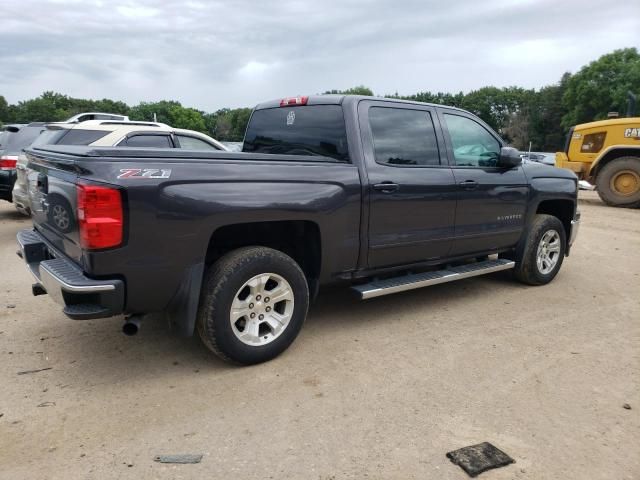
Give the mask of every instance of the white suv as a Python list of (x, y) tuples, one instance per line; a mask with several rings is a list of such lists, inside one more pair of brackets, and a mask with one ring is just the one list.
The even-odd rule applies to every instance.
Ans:
[[(74, 145), (120, 147), (167, 148), (178, 148), (192, 150), (210, 150), (229, 151), (226, 146), (205, 134), (190, 130), (173, 128), (163, 123), (149, 122), (102, 120), (90, 120), (77, 123), (55, 123), (44, 126), (42, 131), (31, 146), (54, 145)], [(19, 212), (30, 216), (30, 205), (28, 192), (27, 169), (27, 159), (23, 152), (18, 159), (16, 167), (17, 176), (12, 193), (13, 202)]]

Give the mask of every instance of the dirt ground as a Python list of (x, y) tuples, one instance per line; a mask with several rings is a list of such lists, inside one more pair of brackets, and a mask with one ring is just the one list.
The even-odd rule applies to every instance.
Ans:
[[(361, 302), (341, 288), (323, 292), (295, 344), (275, 361), (249, 368), (232, 367), (211, 356), (197, 340), (173, 337), (164, 324), (143, 324), (139, 336), (129, 338), (121, 334), (122, 319), (69, 321), (48, 296), (31, 297), (31, 277), (16, 254), (15, 233), (31, 224), (3, 202), (0, 210), (0, 479), (198, 478), (225, 479), (464, 479), (468, 476), (444, 456), (447, 451), (489, 440), (517, 460), (513, 465), (481, 474), (484, 479), (640, 479), (640, 211), (605, 207), (593, 192), (581, 194), (583, 221), (577, 244), (552, 285), (526, 288), (502, 273)], [(200, 465), (173, 465), (154, 463), (155, 454), (204, 453)], [(50, 370), (21, 375), (17, 372), (45, 368)]]

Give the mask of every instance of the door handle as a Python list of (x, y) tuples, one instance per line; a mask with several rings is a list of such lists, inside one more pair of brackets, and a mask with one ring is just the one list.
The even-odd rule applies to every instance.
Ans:
[(465, 180), (467, 181), (460, 182), (458, 185), (462, 188), (466, 190), (471, 190), (476, 189), (479, 185), (477, 181), (473, 180)]
[(374, 184), (372, 188), (377, 191), (379, 191), (383, 193), (391, 193), (396, 191), (399, 189), (399, 185), (391, 182), (382, 182), (384, 183)]

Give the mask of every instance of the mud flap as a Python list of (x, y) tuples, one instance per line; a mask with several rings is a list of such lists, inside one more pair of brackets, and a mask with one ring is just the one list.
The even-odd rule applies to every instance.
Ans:
[(204, 263), (200, 263), (191, 266), (187, 269), (180, 286), (167, 308), (166, 313), (172, 330), (176, 331), (181, 336), (192, 336), (194, 331), (198, 309), (204, 269)]

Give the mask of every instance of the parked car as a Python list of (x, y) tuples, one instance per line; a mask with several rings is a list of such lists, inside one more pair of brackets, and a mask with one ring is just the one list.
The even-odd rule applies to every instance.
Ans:
[[(51, 145), (72, 145), (130, 147), (179, 148), (193, 150), (228, 150), (223, 144), (204, 134), (189, 130), (172, 128), (166, 124), (151, 122), (140, 122), (101, 120), (90, 120), (80, 123), (60, 123), (48, 124), (41, 134), (34, 142), (34, 146)], [(27, 157), (23, 154), (17, 158), (17, 179), (13, 188), (13, 200), (17, 210), (26, 215), (30, 215), (31, 208), (28, 191), (28, 184)], [(61, 211), (64, 205), (57, 205), (60, 221), (68, 222), (65, 211)], [(56, 215), (52, 208), (51, 214)]]
[[(242, 153), (227, 152), (97, 148), (65, 145), (31, 147), (26, 155), (38, 174), (29, 179), (34, 228), (18, 233), (20, 253), (36, 279), (33, 294), (48, 293), (71, 319), (92, 319), (125, 314), (124, 333), (135, 334), (141, 320), (162, 316), (181, 333), (189, 335), (197, 330), (206, 347), (222, 357), (245, 365), (265, 361), (284, 351), (296, 338), (320, 285), (347, 281), (362, 300), (502, 270), (512, 270), (518, 280), (530, 285), (545, 285), (554, 279), (572, 245), (578, 231), (577, 178), (572, 172), (535, 163), (522, 164), (517, 150), (511, 148), (483, 121), (464, 110), (437, 105), (360, 96), (314, 96), (282, 99), (257, 105), (248, 122)], [(63, 230), (52, 220), (49, 211), (63, 200), (72, 212), (73, 227)]]
[(129, 121), (129, 117), (125, 115), (115, 114), (110, 113), (92, 112), (87, 112), (78, 114), (66, 120), (61, 123), (79, 123), (90, 120), (101, 120), (124, 121)]
[(520, 157), (525, 161), (529, 161), (541, 163), (548, 165), (555, 166), (555, 153), (528, 152), (521, 152)]
[(25, 147), (29, 146), (44, 128), (44, 123), (38, 122), (33, 122), (27, 125), (23, 124), (14, 124), (3, 127), (2, 136), (0, 139), (0, 199), (10, 202), (12, 201), (12, 192), (16, 178), (16, 166), (19, 155)]

